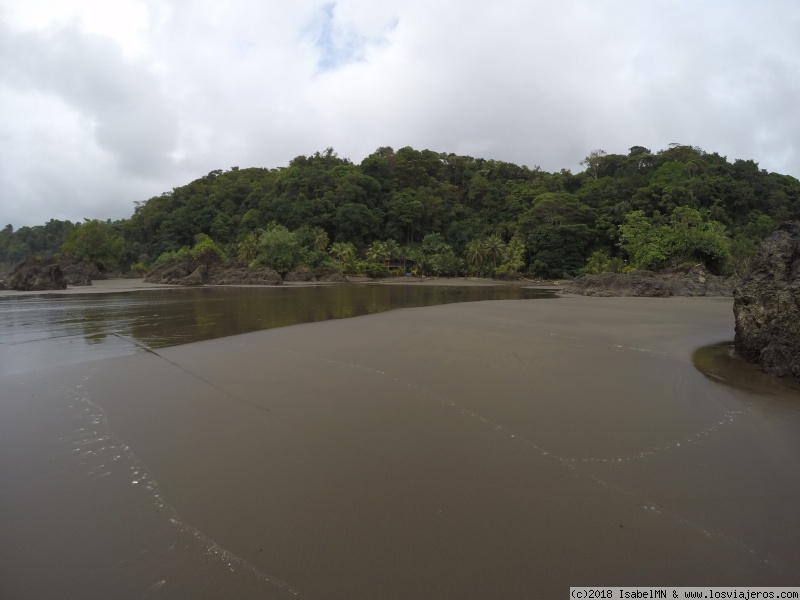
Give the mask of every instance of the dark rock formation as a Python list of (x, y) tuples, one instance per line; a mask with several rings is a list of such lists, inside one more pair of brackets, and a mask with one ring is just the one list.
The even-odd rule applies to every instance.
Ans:
[(323, 273), (317, 275), (317, 282), (336, 283), (345, 283), (349, 280), (341, 273), (337, 271), (332, 271)]
[(231, 267), (210, 273), (207, 280), (207, 284), (218, 285), (280, 285), (284, 282), (281, 277), (275, 270), (264, 267), (258, 268), (236, 267)]
[(735, 349), (744, 359), (758, 364), (761, 371), (800, 381), (800, 221), (782, 223), (773, 234), (764, 241), (758, 254), (753, 261), (751, 271), (734, 291)]
[(204, 285), (208, 277), (208, 268), (203, 264), (199, 264), (192, 272), (181, 280), (179, 284), (186, 286), (199, 286)]
[(283, 280), (287, 282), (311, 282), (316, 281), (316, 278), (312, 272), (305, 267), (298, 267), (288, 272), (283, 276)]
[[(193, 259), (183, 259), (185, 260), (169, 261), (162, 265), (156, 267), (147, 273), (144, 279), (145, 282), (152, 283), (182, 285), (185, 279), (195, 273), (201, 263)], [(201, 285), (204, 281), (197, 282), (197, 278), (192, 278), (186, 283), (189, 285)]]
[(88, 286), (92, 285), (92, 280), (98, 280), (105, 279), (106, 275), (93, 263), (79, 262), (81, 263), (60, 263), (61, 269), (65, 279), (68, 285), (79, 286)]
[(112, 271), (104, 273), (106, 279), (142, 279), (146, 276), (147, 272), (143, 270), (133, 269), (125, 272), (119, 271)]
[(563, 288), (562, 292), (591, 296), (632, 296), (655, 297), (684, 296), (732, 296), (735, 280), (709, 274), (702, 265), (670, 268), (659, 272), (639, 270), (628, 273), (605, 273), (580, 277), (569, 283)]
[(37, 259), (31, 259), (15, 266), (11, 273), (4, 281), (5, 289), (23, 291), (63, 290), (67, 287), (61, 268), (58, 264)]

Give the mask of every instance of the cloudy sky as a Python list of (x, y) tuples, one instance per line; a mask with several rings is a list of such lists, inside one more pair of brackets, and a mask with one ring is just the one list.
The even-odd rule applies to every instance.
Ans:
[(137, 202), (182, 185), (217, 168), (285, 166), (294, 156), (332, 148), (355, 163), (381, 146), (410, 147), (510, 161), (549, 170), (574, 169), (593, 148), (623, 154), (633, 144), (660, 150), (677, 141), (733, 158), (753, 158), (763, 168), (800, 177), (800, 3), (795, 0), (695, 0), (644, 2), (640, 0), (337, 0), (0, 0), (0, 225), (40, 225), (50, 219), (127, 218)]

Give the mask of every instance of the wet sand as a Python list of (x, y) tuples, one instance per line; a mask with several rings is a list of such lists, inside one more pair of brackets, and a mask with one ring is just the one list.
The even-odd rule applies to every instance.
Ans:
[(731, 300), (712, 298), (567, 298), (551, 301), (479, 302), (395, 311), (350, 319), (294, 326), (1, 378), (0, 423), (0, 597), (25, 598), (500, 598), (565, 597), (570, 585), (800, 585), (800, 394), (786, 387), (747, 392), (712, 382), (692, 366), (693, 349), (732, 338)]

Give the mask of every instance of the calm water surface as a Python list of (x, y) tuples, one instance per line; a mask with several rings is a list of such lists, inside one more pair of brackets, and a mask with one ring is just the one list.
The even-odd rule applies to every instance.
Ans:
[(510, 286), (478, 286), (472, 287), (370, 284), (264, 288), (224, 287), (148, 290), (103, 294), (48, 295), (0, 298), (0, 376), (49, 366), (71, 364), (100, 358), (130, 354), (144, 347), (158, 348), (296, 324), (352, 317), (395, 309), (484, 300), (511, 300), (555, 297), (554, 291)]

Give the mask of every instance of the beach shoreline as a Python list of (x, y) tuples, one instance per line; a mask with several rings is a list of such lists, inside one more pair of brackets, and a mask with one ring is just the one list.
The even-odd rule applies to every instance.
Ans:
[[(0, 531), (0, 578), (13, 591), (77, 590), (82, 575), (94, 581), (87, 599), (127, 586), (121, 595), (142, 595), (153, 586), (167, 595), (287, 598), (482, 598), (557, 597), (573, 585), (797, 585), (800, 519), (795, 510), (800, 491), (800, 394), (793, 392), (747, 393), (709, 381), (690, 362), (693, 349), (733, 338), (730, 298), (593, 298), (565, 296), (556, 300), (486, 301), (397, 310), (354, 318), (297, 325), (1, 378), (4, 431), (2, 474), (12, 485), (2, 501), (6, 518)], [(72, 577), (59, 569), (54, 580), (35, 577), (40, 564), (56, 564), (70, 546)], [(36, 521), (55, 526), (47, 540), (25, 528)], [(40, 498), (59, 498), (58, 508)]]
[[(337, 282), (285, 282), (278, 286), (238, 285), (204, 286), (205, 287), (254, 287), (258, 288), (289, 287), (330, 286), (352, 284), (415, 285), (471, 287), (478, 286), (502, 286), (506, 285), (552, 289), (561, 289), (562, 282), (520, 281), (507, 281), (477, 278), (406, 278), (402, 277), (378, 279), (350, 277), (347, 283)], [(185, 286), (168, 284), (148, 283), (141, 279), (118, 279), (94, 280), (91, 286), (69, 286), (64, 290), (44, 290), (34, 291), (0, 290), (0, 297), (19, 297), (37, 295), (63, 295), (117, 293), (141, 290), (151, 290), (186, 289)]]

